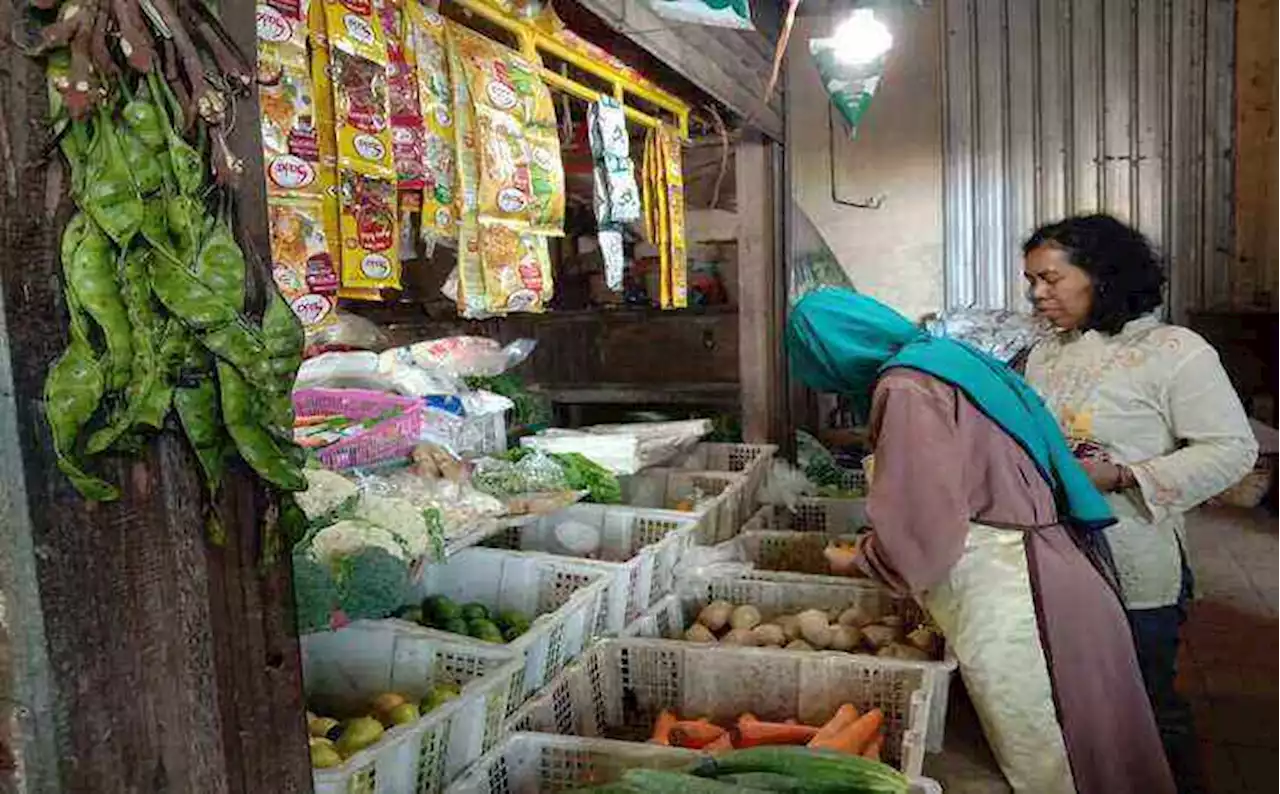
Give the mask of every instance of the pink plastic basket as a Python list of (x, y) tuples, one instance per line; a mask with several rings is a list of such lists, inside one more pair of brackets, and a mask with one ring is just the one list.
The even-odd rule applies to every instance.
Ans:
[(315, 388), (296, 391), (292, 396), (296, 416), (340, 415), (356, 420), (372, 419), (396, 408), (402, 412), (369, 428), (358, 435), (341, 440), (316, 452), (324, 467), (336, 470), (342, 470), (375, 464), (409, 455), (421, 436), (424, 406), (420, 400), (371, 390)]

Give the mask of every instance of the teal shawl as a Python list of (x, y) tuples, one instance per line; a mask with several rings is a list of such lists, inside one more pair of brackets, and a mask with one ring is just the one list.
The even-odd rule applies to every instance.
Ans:
[(888, 368), (904, 367), (930, 374), (962, 391), (969, 400), (1025, 449), (1056, 494), (1060, 514), (1081, 530), (1094, 531), (1116, 523), (1109, 506), (1070, 451), (1057, 424), (1037, 394), (1018, 375), (996, 359), (962, 342), (931, 336), (891, 308), (875, 300), (846, 289), (827, 289), (807, 295), (793, 308), (786, 331), (786, 343), (794, 374), (811, 389), (848, 395), (867, 408), (876, 380)]

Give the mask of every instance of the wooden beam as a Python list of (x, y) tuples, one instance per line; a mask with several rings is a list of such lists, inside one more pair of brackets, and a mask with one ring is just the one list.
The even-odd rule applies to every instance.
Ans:
[[(0, 409), (0, 508), (4, 515), (1, 549), (6, 555), (0, 633), (0, 690), (14, 694), (31, 718), (17, 720), (17, 736), (8, 736), (22, 780), (0, 765), (0, 781), (29, 792), (271, 794), (310, 791), (298, 650), (293, 628), (288, 564), (259, 570), (259, 530), (267, 505), (266, 495), (246, 471), (234, 471), (226, 483), (220, 512), (230, 540), (224, 548), (210, 548), (203, 537), (203, 486), (198, 467), (174, 425), (162, 433), (139, 460), (119, 461), (102, 472), (124, 491), (119, 502), (87, 504), (57, 471), (42, 403), (43, 377), (67, 339), (58, 254), (60, 232), (70, 212), (65, 173), (51, 151), (44, 72), (4, 37), (0, 49), (8, 66), (0, 78), (0, 255), (12, 265), (0, 269)], [(237, 229), (251, 259), (267, 257), (263, 180), (256, 100), (239, 100), (234, 147), (247, 163)], [(253, 2), (225, 0), (221, 10), (243, 52), (255, 51)], [(13, 29), (22, 4), (4, 4), (0, 19), (6, 30)], [(22, 566), (25, 576), (10, 580), (7, 566)]]
[(1276, 310), (1278, 297), (1277, 272), (1279, 268), (1277, 213), (1277, 8), (1274, 0), (1238, 0), (1236, 11), (1235, 255), (1231, 286), (1231, 306), (1236, 309)]
[(781, 406), (776, 397), (777, 380), (780, 373), (776, 354), (779, 326), (775, 302), (775, 290), (780, 289), (776, 275), (775, 216), (773, 161), (768, 143), (758, 136), (751, 136), (738, 145), (736, 154), (739, 230), (738, 242), (739, 346), (739, 376), (742, 392), (742, 423), (744, 440), (750, 443), (770, 442), (776, 427), (775, 417)]

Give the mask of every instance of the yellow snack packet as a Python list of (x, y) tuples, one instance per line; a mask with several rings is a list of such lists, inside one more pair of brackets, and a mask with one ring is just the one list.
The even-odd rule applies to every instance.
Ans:
[(381, 23), (375, 12), (372, 0), (323, 0), (324, 6), (327, 36), (332, 49), (384, 66), (388, 57), (385, 39)]
[(445, 40), (445, 21), (436, 11), (425, 7), (415, 0), (404, 0), (408, 34), (407, 43), (415, 64), (419, 98), (426, 127), (424, 146), (425, 173), (423, 191), (424, 199), (422, 233), (443, 240), (454, 240), (458, 233), (456, 138), (454, 127), (454, 100)]
[(387, 75), (383, 65), (332, 48), (330, 54), (336, 128), (338, 165), (344, 169), (380, 179), (393, 180), (396, 174), (393, 160)]
[(338, 288), (338, 278), (325, 234), (320, 201), (313, 199), (270, 199), (267, 203), (273, 278), (278, 289), (305, 327), (310, 329), (322, 324), (331, 317), (334, 306), (333, 297)]
[(457, 55), (454, 38), (455, 26), (446, 28), (446, 51), (449, 64), (453, 99), (453, 116), (456, 152), (457, 206), (459, 214), (458, 253), (458, 309), (464, 317), (473, 318), (487, 316), (489, 309), (481, 261), (477, 207), (478, 160), (471, 99), (461, 62)]
[(667, 217), (669, 246), (670, 299), (672, 308), (684, 308), (688, 306), (687, 283), (687, 250), (682, 152), (680, 139), (676, 130), (664, 124), (659, 129), (659, 140), (661, 144), (666, 188)]
[(400, 289), (400, 266), (398, 246), (398, 221), (395, 183), (343, 169), (339, 172), (340, 220), (342, 246), (341, 281), (343, 288), (374, 289)]
[(482, 225), (480, 231), (480, 250), (486, 292), (490, 312), (497, 314), (513, 312), (543, 312), (550, 297), (552, 283), (552, 272), (547, 241), (545, 237), (520, 232), (503, 225)]

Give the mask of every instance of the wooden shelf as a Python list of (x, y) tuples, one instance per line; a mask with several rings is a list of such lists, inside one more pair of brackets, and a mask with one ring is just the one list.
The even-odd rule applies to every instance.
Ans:
[(738, 405), (741, 389), (738, 383), (615, 384), (600, 383), (594, 384), (555, 385), (550, 384), (531, 387), (532, 391), (546, 396), (553, 402), (562, 404), (669, 405), (695, 404)]

